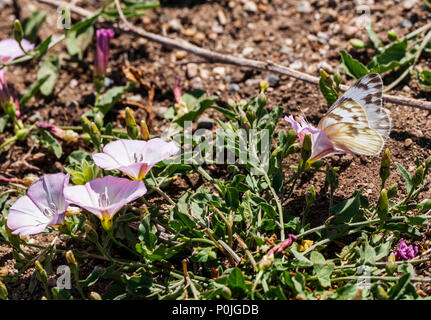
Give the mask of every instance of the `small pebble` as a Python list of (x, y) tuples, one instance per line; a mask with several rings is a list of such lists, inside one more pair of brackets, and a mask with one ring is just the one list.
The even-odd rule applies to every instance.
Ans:
[(233, 83), (230, 85), (229, 92), (231, 94), (238, 92), (240, 89), (239, 85), (235, 83)]
[(73, 78), (70, 82), (69, 86), (73, 89), (73, 88), (77, 87), (78, 83), (79, 84), (78, 80), (74, 79)]
[(400, 23), (400, 27), (405, 28), (410, 28), (412, 27), (412, 23), (411, 21), (407, 19), (403, 19)]
[(210, 74), (208, 70), (204, 69), (200, 69), (200, 77), (203, 79), (208, 79), (210, 76)]
[(303, 65), (302, 61), (298, 60), (294, 61), (294, 62), (290, 64), (290, 68), (297, 70), (302, 69)]
[(186, 73), (188, 78), (190, 79), (196, 77), (198, 74), (198, 65), (194, 63), (188, 63), (186, 67)]
[(213, 74), (214, 74), (221, 77), (225, 76), (226, 72), (224, 67), (217, 67), (213, 69)]
[(187, 52), (183, 50), (177, 50), (175, 54), (176, 59), (179, 60), (184, 59), (187, 54)]
[(311, 13), (313, 9), (309, 2), (307, 1), (300, 1), (296, 6), (297, 11), (301, 13)]
[(258, 7), (255, 2), (251, 1), (247, 1), (244, 5), (244, 10), (248, 12), (257, 12), (258, 8)]
[(404, 145), (407, 149), (409, 147), (413, 144), (413, 142), (411, 138), (407, 138), (406, 140), (405, 138)]
[(317, 33), (318, 41), (323, 44), (324, 44), (328, 42), (329, 42), (330, 38), (331, 37), (327, 34), (323, 32), (319, 32)]
[(250, 47), (246, 47), (242, 52), (242, 55), (245, 56), (250, 55), (252, 52), (253, 54), (254, 48)]
[(175, 31), (181, 31), (182, 29), (182, 25), (179, 19), (173, 19), (171, 20), (170, 20), (168, 24), (169, 28)]
[(233, 76), (227, 75), (223, 77), (223, 80), (228, 83), (230, 83), (232, 81), (232, 77)]
[(221, 10), (220, 9), (217, 13), (218, 20), (221, 25), (225, 25), (227, 23), (227, 19), (223, 11)]
[(192, 28), (188, 28), (186, 29), (182, 32), (184, 36), (191, 37), (193, 37), (196, 33), (196, 29)]
[(204, 33), (203, 32), (200, 32), (196, 33), (194, 37), (192, 38), (196, 41), (201, 41), (205, 40), (206, 37)]
[(270, 74), (267, 78), (268, 82), (271, 87), (276, 87), (278, 84), (280, 80), (280, 78), (278, 76)]

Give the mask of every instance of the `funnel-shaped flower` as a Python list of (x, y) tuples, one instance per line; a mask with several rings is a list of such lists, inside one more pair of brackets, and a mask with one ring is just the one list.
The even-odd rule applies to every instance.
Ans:
[(110, 29), (100, 29), (96, 31), (96, 42), (97, 40), (96, 49), (95, 62), (94, 69), (94, 73), (96, 78), (103, 78), (106, 74), (106, 70), (108, 65), (109, 57), (109, 40), (115, 36), (114, 30)]
[(407, 245), (402, 238), (399, 241), (399, 245), (397, 250), (395, 253), (395, 258), (399, 260), (401, 259), (406, 260), (413, 259), (418, 253), (419, 249), (417, 245)]
[(312, 153), (309, 161), (312, 162), (332, 154), (343, 154), (347, 152), (347, 151), (336, 147), (330, 140), (327, 135), (325, 131), (320, 129), (316, 128), (307, 122), (300, 116), (301, 124), (294, 120), (293, 116), (286, 117), (285, 116), (284, 120), (290, 123), (298, 135), (302, 144), (305, 134), (310, 134), (312, 142)]
[[(9, 62), (15, 59), (24, 55), (24, 53), (20, 47), (18, 42), (14, 39), (6, 39), (1, 41), (0, 42), (0, 62), (3, 63)], [(27, 51), (29, 51), (33, 49), (34, 48), (34, 44), (30, 43), (28, 40), (24, 39), (21, 42), (22, 47)]]
[(35, 182), (29, 187), (27, 195), (20, 198), (14, 203), (10, 209), (7, 222), (8, 228), (12, 230), (13, 234), (28, 235), (39, 233), (43, 231), (49, 226), (62, 224), (64, 220), (65, 214), (68, 204), (63, 194), (64, 188), (69, 184), (69, 174), (58, 173), (56, 174), (47, 174)]
[(142, 181), (133, 181), (123, 178), (119, 178), (112, 176), (106, 176), (102, 178), (97, 178), (83, 185), (72, 186), (65, 188), (64, 194), (67, 201), (80, 207), (96, 215), (102, 222), (102, 226), (106, 229), (110, 229), (113, 217), (122, 207), (128, 203), (133, 201), (142, 196), (146, 193), (147, 189)]
[(109, 170), (117, 169), (135, 180), (142, 180), (150, 169), (156, 164), (178, 153), (179, 149), (174, 142), (166, 142), (158, 137), (147, 141), (139, 140), (131, 140), (121, 139), (107, 144), (103, 149), (103, 153), (97, 153), (93, 155), (94, 162), (100, 167)]

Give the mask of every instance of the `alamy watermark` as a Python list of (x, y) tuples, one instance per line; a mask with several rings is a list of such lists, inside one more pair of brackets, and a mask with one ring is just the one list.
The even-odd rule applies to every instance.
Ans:
[(67, 30), (71, 28), (71, 17), (69, 8), (66, 6), (59, 6), (57, 9), (58, 16), (57, 19), (57, 28), (60, 29), (67, 29)]
[(371, 4), (374, 2), (371, 0), (355, 0), (356, 6), (355, 11), (356, 9), (356, 13), (362, 15), (359, 17), (355, 18), (356, 24), (356, 26), (360, 29), (365, 29), (367, 26), (371, 21)]
[(56, 285), (58, 289), (71, 289), (71, 274), (70, 267), (66, 265), (60, 265), (57, 269), (56, 274), (60, 276), (58, 278), (56, 284)]

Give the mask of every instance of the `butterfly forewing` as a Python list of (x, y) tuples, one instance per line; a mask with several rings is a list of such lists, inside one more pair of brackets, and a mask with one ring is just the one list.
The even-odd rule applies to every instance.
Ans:
[(357, 154), (368, 155), (374, 155), (379, 153), (382, 149), (385, 141), (383, 137), (375, 130), (366, 125), (340, 122), (331, 125), (325, 128), (326, 133), (331, 142), (339, 148), (346, 150), (346, 149)]
[(366, 113), (359, 103), (350, 99), (346, 99), (336, 107), (331, 110), (323, 117), (319, 123), (319, 129), (324, 129), (329, 126), (339, 122), (360, 124), (366, 126), (370, 126), (368, 120)]
[[(353, 101), (359, 104), (365, 112), (369, 127), (375, 130), (386, 140), (389, 135), (391, 128), (391, 122), (389, 112), (382, 107), (383, 82), (379, 74), (372, 74), (364, 76), (360, 79), (339, 98), (328, 111), (327, 115), (332, 114), (337, 109), (346, 105), (352, 104)], [(343, 118), (340, 122), (350, 122), (352, 117), (346, 117), (346, 121)], [(331, 125), (332, 123), (328, 122), (328, 125)]]

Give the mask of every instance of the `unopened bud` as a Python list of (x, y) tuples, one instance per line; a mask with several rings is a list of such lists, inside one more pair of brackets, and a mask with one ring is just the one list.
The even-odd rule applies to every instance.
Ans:
[(376, 297), (380, 300), (387, 300), (389, 299), (389, 295), (388, 294), (381, 285), (377, 285), (376, 292)]
[(303, 141), (301, 155), (302, 159), (304, 162), (308, 160), (310, 158), (312, 151), (312, 143), (311, 136), (310, 134), (306, 134)]
[(315, 200), (316, 196), (315, 187), (313, 186), (311, 186), (307, 192), (305, 196), (306, 202), (306, 206), (309, 207)]
[(382, 185), (384, 188), (385, 183), (388, 178), (390, 174), (390, 168), (391, 158), (390, 154), (389, 149), (386, 149), (383, 155), (381, 162), (380, 171), (379, 170), (380, 177), (382, 181)]
[(46, 282), (48, 278), (47, 272), (46, 271), (38, 260), (35, 263), (35, 268), (36, 268), (39, 281), (44, 282)]
[(382, 189), (380, 195), (377, 205), (376, 212), (378, 216), (381, 220), (382, 222), (386, 220), (389, 212), (389, 205), (387, 191), (384, 189)]
[(73, 265), (77, 265), (77, 262), (75, 257), (72, 251), (70, 250), (66, 252), (66, 259), (68, 263), (68, 264)]
[(388, 276), (392, 276), (396, 270), (396, 265), (395, 261), (396, 259), (394, 253), (391, 253), (385, 266), (386, 271), (388, 275)]
[(357, 49), (361, 49), (365, 48), (366, 45), (365, 44), (362, 40), (354, 38), (352, 39), (350, 39), (349, 42), (353, 48)]
[(260, 84), (260, 93), (263, 93), (261, 94), (266, 93), (264, 92), (268, 89), (269, 85), (269, 84), (268, 80), (264, 79), (265, 80), (260, 81), (259, 86)]
[(3, 300), (8, 300), (8, 292), (6, 287), (2, 281), (0, 281), (0, 299)]
[(390, 30), (387, 34), (389, 40), (392, 41), (398, 41), (398, 36), (394, 30)]
[(24, 37), (24, 33), (23, 28), (19, 20), (17, 18), (14, 23), (14, 30), (13, 32), (15, 40), (20, 43), (23, 39)]
[(398, 191), (398, 185), (399, 184), (395, 183), (393, 184), (389, 187), (389, 188), (387, 192), (388, 196), (388, 199), (392, 198), (396, 196)]
[(133, 112), (129, 107), (126, 107), (125, 112), (125, 116), (126, 126), (136, 126), (136, 122), (134, 117)]
[(142, 140), (147, 141), (149, 140), (150, 136), (149, 130), (147, 125), (145, 121), (143, 120), (141, 120), (140, 125), (140, 132)]
[(102, 300), (102, 299), (99, 293), (92, 291), (90, 294), (90, 300)]
[(416, 170), (412, 178), (413, 189), (414, 188), (415, 188), (421, 184), (423, 183), (424, 175), (424, 170), (422, 166), (419, 166)]

